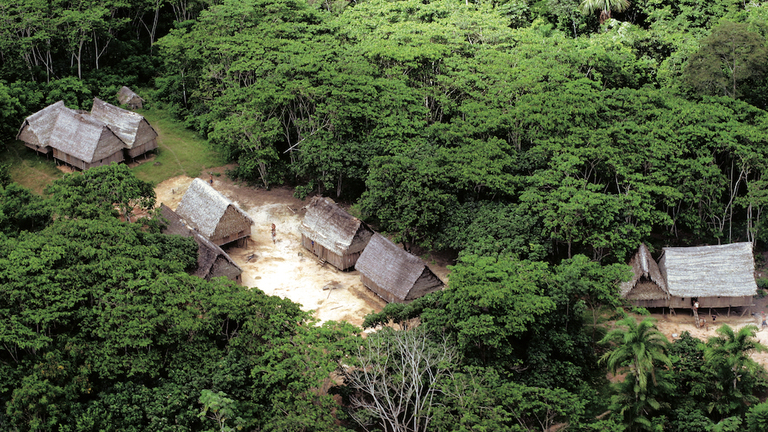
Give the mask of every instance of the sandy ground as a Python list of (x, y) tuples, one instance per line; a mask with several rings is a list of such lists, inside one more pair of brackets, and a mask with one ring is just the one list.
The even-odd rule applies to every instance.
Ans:
[[(366, 314), (380, 311), (387, 303), (363, 285), (357, 271), (341, 272), (329, 264), (321, 265), (312, 254), (301, 246), (298, 227), (304, 215), (306, 202), (293, 198), (293, 190), (288, 188), (275, 188), (269, 191), (238, 185), (222, 175), (214, 178), (213, 187), (248, 213), (255, 222), (247, 247), (228, 247), (224, 249), (243, 270), (243, 286), (256, 287), (268, 294), (287, 298), (302, 305), (303, 310), (314, 311), (314, 316), (322, 322), (333, 320), (338, 321), (345, 320), (360, 327)], [(193, 178), (181, 176), (164, 181), (156, 187), (158, 205), (164, 203), (175, 210)], [(201, 178), (207, 181), (212, 177), (207, 172), (224, 173), (225, 167), (208, 170)], [(276, 243), (271, 242), (271, 223), (277, 226)]]

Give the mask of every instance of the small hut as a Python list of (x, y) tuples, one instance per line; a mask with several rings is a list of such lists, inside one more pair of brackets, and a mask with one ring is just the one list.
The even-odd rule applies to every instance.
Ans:
[(373, 234), (372, 230), (364, 223), (343, 210), (330, 199), (321, 197), (314, 197), (307, 206), (307, 210), (300, 228), (302, 245), (322, 260), (330, 263), (342, 271), (354, 267), (360, 255), (365, 248)]
[(157, 148), (157, 133), (142, 115), (118, 107), (105, 102), (97, 98), (94, 98), (91, 113), (93, 117), (107, 124), (112, 131), (124, 142), (126, 150), (126, 157), (134, 158)]
[(143, 108), (143, 104), (144, 100), (128, 87), (122, 86), (118, 92), (117, 98), (120, 104), (128, 106), (131, 109), (139, 109)]
[(79, 113), (64, 107), (58, 116), (50, 136), (48, 144), (53, 150), (53, 156), (57, 159), (82, 170), (97, 166), (107, 165), (113, 162), (119, 162), (124, 160), (123, 151), (124, 143), (106, 124), (99, 120), (94, 118), (87, 113)]
[(68, 110), (65, 106), (63, 101), (59, 101), (27, 117), (21, 126), (16, 138), (17, 139), (24, 142), (26, 146), (38, 152), (46, 154), (50, 153), (49, 140), (59, 114), (63, 111)]
[(193, 238), (198, 246), (198, 264), (196, 270), (191, 274), (206, 280), (217, 277), (225, 277), (238, 283), (242, 282), (241, 278), (242, 270), (231, 258), (230, 256), (219, 247), (192, 229), (171, 209), (164, 204), (161, 204), (160, 209), (162, 217), (168, 220), (168, 225), (163, 229), (163, 233), (183, 236)]
[(641, 307), (668, 307), (670, 297), (666, 282), (656, 262), (652, 257), (646, 245), (642, 243), (636, 253), (631, 259), (629, 264), (632, 268), (633, 276), (630, 281), (622, 283), (620, 287), (620, 295), (635, 305)]
[(361, 274), (362, 283), (388, 302), (406, 303), (427, 294), (441, 289), (445, 284), (438, 278), (420, 258), (412, 255), (379, 234), (375, 232), (357, 262), (356, 268)]
[(215, 244), (221, 246), (238, 240), (238, 244), (246, 242), (251, 233), (251, 227), (253, 220), (241, 209), (222, 195), (202, 179), (196, 178), (192, 182), (182, 198), (176, 212), (182, 218), (194, 229)]
[(701, 308), (752, 306), (754, 296), (758, 292), (754, 274), (754, 260), (751, 242), (743, 242), (724, 245), (692, 247), (674, 247), (664, 248), (659, 263), (659, 268), (666, 281), (670, 297), (669, 306), (673, 308), (691, 308), (692, 299), (697, 299)]

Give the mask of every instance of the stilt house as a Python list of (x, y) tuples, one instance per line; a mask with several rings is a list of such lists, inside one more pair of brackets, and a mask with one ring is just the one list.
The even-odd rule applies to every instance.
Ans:
[(132, 112), (107, 103), (97, 98), (94, 98), (91, 114), (93, 117), (107, 124), (112, 131), (122, 140), (125, 146), (125, 152), (127, 157), (134, 158), (157, 148), (157, 133), (143, 116), (137, 113)]
[(198, 264), (196, 270), (191, 274), (206, 280), (217, 277), (225, 277), (238, 283), (242, 282), (241, 278), (242, 270), (231, 258), (226, 252), (194, 230), (188, 227), (182, 218), (175, 212), (164, 204), (161, 204), (160, 208), (162, 217), (168, 220), (168, 225), (163, 229), (163, 233), (168, 234), (180, 235), (184, 237), (190, 237), (194, 239), (198, 246)]
[(367, 245), (374, 232), (365, 223), (346, 212), (328, 198), (314, 197), (307, 206), (307, 210), (300, 228), (302, 245), (322, 260), (330, 263), (342, 271), (354, 267), (360, 255)]
[(144, 100), (128, 87), (122, 86), (118, 92), (117, 97), (118, 101), (122, 104), (127, 106), (131, 109), (142, 109)]
[(63, 107), (57, 118), (49, 140), (49, 145), (53, 150), (53, 155), (56, 159), (83, 170), (124, 160), (123, 152), (124, 144), (116, 134), (104, 123), (94, 118), (87, 113), (80, 113)]
[(698, 300), (700, 308), (711, 307), (753, 306), (753, 297), (758, 292), (754, 274), (755, 269), (752, 246), (750, 242), (723, 245), (694, 247), (674, 247), (664, 248), (659, 263), (659, 268), (666, 282), (670, 296), (669, 307), (676, 308), (690, 308), (694, 298)]
[(442, 289), (443, 283), (420, 258), (412, 255), (378, 233), (374, 233), (357, 262), (356, 268), (361, 274), (362, 283), (388, 302), (406, 303), (429, 293)]
[(621, 296), (637, 306), (644, 307), (668, 307), (670, 297), (666, 283), (656, 262), (645, 244), (641, 244), (636, 253), (631, 259), (629, 264), (632, 268), (633, 276), (630, 281), (622, 283), (620, 287), (620, 292)]
[(26, 146), (38, 152), (46, 154), (51, 153), (51, 148), (48, 144), (57, 119), (62, 110), (70, 110), (64, 106), (64, 101), (59, 101), (27, 117), (24, 121), (15, 139), (17, 139), (24, 142)]
[(251, 226), (254, 222), (246, 213), (203, 180), (195, 178), (182, 198), (176, 212), (192, 228), (218, 246), (238, 241), (240, 243), (246, 242), (251, 233)]

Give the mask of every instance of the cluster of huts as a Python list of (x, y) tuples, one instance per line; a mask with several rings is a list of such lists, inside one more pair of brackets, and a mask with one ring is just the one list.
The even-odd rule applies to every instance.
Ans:
[(161, 215), (169, 222), (163, 232), (167, 234), (175, 234), (193, 238), (198, 245), (198, 265), (193, 274), (206, 280), (223, 276), (240, 283), (242, 270), (220, 246), (231, 244), (245, 246), (250, 235), (253, 221), (245, 212), (204, 181), (197, 177), (189, 186), (175, 212), (164, 204), (160, 206)]
[(424, 261), (404, 250), (383, 236), (373, 231), (369, 226), (345, 211), (328, 198), (314, 197), (307, 206), (307, 211), (300, 227), (302, 245), (324, 262), (330, 263), (342, 271), (354, 268), (360, 272), (363, 284), (388, 302), (406, 302), (441, 289), (444, 284), (429, 268)]
[(82, 170), (135, 158), (157, 148), (157, 133), (143, 116), (94, 98), (91, 112), (67, 108), (61, 100), (31, 115), (25, 119), (17, 135), (17, 139), (23, 141), (27, 147), (44, 154), (52, 154), (55, 159)]
[(699, 308), (725, 308), (753, 306), (753, 297), (757, 291), (752, 243), (746, 242), (712, 246), (686, 247), (671, 247), (663, 248), (658, 263), (653, 259), (648, 248), (642, 243), (629, 263), (632, 268), (633, 276), (631, 280), (622, 284), (620, 288), (621, 295), (632, 304), (648, 308), (691, 308), (696, 301)]

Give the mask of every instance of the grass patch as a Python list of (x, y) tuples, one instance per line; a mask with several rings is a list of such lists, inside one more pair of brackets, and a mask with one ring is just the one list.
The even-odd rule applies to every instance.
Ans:
[(53, 157), (39, 154), (25, 146), (21, 141), (14, 140), (5, 144), (5, 151), (0, 152), (0, 164), (6, 164), (10, 165), (10, 170), (11, 180), (32, 191), (37, 194), (42, 195), (45, 187), (53, 181), (63, 176), (63, 172), (57, 169)]
[(133, 172), (139, 179), (157, 184), (167, 179), (181, 175), (196, 177), (200, 175), (204, 169), (222, 166), (227, 163), (223, 156), (214, 150), (207, 141), (201, 138), (193, 131), (186, 128), (176, 120), (166, 110), (152, 109), (136, 111), (144, 116), (159, 134), (157, 155), (154, 160), (140, 165), (134, 168)]

